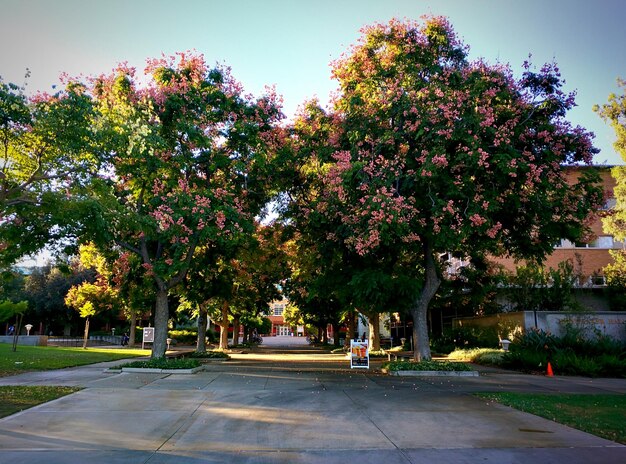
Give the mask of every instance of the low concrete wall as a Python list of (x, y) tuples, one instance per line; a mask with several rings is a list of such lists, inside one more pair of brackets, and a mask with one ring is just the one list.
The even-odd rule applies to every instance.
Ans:
[[(48, 336), (44, 336), (32, 335), (29, 336), (25, 335), (20, 335), (18, 338), (18, 345), (31, 346), (48, 346)], [(0, 337), (0, 343), (7, 343), (12, 344), (14, 339), (13, 335), (5, 335)]]
[[(589, 338), (593, 338), (598, 334), (610, 336), (617, 340), (626, 341), (626, 312), (604, 311), (585, 313), (542, 311), (537, 311), (537, 328), (560, 336), (564, 335), (567, 327), (571, 326), (581, 330), (583, 335)], [(526, 331), (535, 327), (535, 313), (531, 311), (523, 311), (497, 314), (483, 317), (457, 318), (453, 319), (453, 327), (471, 326), (476, 327), (496, 327), (501, 338), (510, 338), (518, 331)]]

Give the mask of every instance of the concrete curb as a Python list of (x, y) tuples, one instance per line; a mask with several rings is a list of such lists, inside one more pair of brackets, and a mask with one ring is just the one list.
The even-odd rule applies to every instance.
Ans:
[(199, 366), (191, 369), (169, 369), (147, 368), (135, 368), (125, 367), (120, 369), (110, 368), (104, 370), (105, 373), (147, 373), (154, 374), (152, 373), (173, 374), (194, 374), (205, 369), (203, 366)]

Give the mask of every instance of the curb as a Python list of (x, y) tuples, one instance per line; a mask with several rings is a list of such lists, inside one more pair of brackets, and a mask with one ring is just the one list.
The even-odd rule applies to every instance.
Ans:
[(204, 369), (203, 366), (199, 366), (191, 369), (168, 369), (146, 368), (133, 368), (125, 367), (121, 369), (117, 369), (109, 368), (103, 371), (106, 373), (147, 373), (154, 374), (152, 373), (163, 374), (194, 374)]

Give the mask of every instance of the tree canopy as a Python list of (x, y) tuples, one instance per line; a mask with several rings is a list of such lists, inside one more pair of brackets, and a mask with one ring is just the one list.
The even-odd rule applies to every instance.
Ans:
[(331, 118), (340, 125), (326, 143), (333, 149), (330, 162), (313, 153), (313, 157), (327, 166), (322, 172), (321, 192), (308, 212), (308, 218), (325, 223), (329, 237), (361, 256), (382, 252), (404, 257), (413, 263), (414, 274), (423, 276), (422, 286), (412, 305), (416, 345), (416, 358), (430, 358), (426, 317), (427, 309), (441, 282), (439, 255), (449, 253), (464, 257), (482, 257), (488, 254), (543, 258), (559, 239), (579, 236), (584, 230), (590, 211), (601, 202), (602, 193), (591, 176), (584, 175), (572, 186), (567, 180), (562, 166), (580, 163), (591, 163), (594, 152), (590, 134), (565, 120), (566, 111), (574, 105), (574, 96), (563, 93), (560, 72), (555, 64), (547, 64), (537, 71), (527, 62), (522, 77), (516, 80), (509, 66), (467, 61), (467, 50), (445, 18), (431, 17), (422, 23), (393, 21), (364, 28), (361, 40), (343, 57), (334, 63), (333, 74), (341, 86)]

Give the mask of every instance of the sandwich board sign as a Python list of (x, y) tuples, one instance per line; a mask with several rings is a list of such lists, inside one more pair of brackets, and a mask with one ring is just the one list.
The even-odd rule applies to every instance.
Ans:
[(351, 340), (350, 361), (350, 368), (360, 368), (369, 369), (369, 356), (368, 341), (359, 341)]
[(145, 342), (146, 343), (153, 343), (154, 341), (154, 328), (152, 327), (145, 327), (143, 328), (142, 349), (144, 349)]

